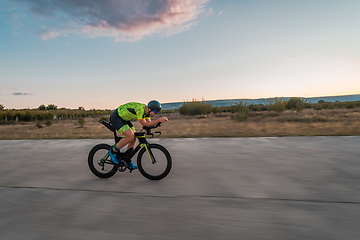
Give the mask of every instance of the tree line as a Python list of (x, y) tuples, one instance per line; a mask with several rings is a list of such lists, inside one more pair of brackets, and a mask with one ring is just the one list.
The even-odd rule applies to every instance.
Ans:
[(15, 109), (5, 109), (4, 105), (0, 104), (0, 122), (7, 122), (22, 121), (26, 122), (35, 121), (49, 120), (56, 119), (63, 119), (85, 117), (97, 117), (111, 114), (113, 110), (101, 110), (95, 109), (85, 110), (82, 106), (77, 109), (71, 109), (59, 108), (53, 104), (49, 104), (48, 106), (42, 105), (35, 109), (23, 109), (19, 110)]
[(204, 115), (212, 113), (216, 114), (218, 113), (227, 112), (236, 113), (241, 112), (248, 113), (251, 111), (271, 111), (282, 112), (286, 110), (302, 111), (304, 109), (313, 109), (317, 110), (328, 109), (348, 109), (353, 108), (360, 107), (360, 101), (328, 102), (323, 101), (325, 100), (319, 100), (318, 103), (310, 103), (305, 100), (301, 98), (294, 97), (287, 100), (280, 98), (271, 98), (268, 103), (258, 104), (249, 104), (241, 102), (236, 103), (229, 106), (214, 106), (210, 103), (206, 103), (204, 99), (201, 101), (194, 99), (191, 101), (184, 101), (183, 105), (179, 107), (178, 112), (184, 115)]

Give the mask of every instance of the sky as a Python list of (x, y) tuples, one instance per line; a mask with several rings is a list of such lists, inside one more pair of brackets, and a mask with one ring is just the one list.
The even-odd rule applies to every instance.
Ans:
[(215, 100), (220, 99), (247, 99), (277, 97), (309, 97), (360, 94), (360, 1), (354, 0), (170, 0), (0, 0), (0, 103), (9, 109), (36, 108), (41, 105), (54, 104), (60, 108), (113, 109), (124, 103), (133, 101), (146, 103), (154, 98), (162, 103), (179, 102), (195, 99)]

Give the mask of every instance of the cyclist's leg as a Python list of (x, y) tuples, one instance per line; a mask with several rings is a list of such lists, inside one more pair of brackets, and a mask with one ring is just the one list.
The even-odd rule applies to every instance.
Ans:
[[(117, 143), (116, 148), (120, 149), (129, 143), (129, 142), (136, 141), (134, 137), (134, 133), (135, 129), (130, 121), (126, 121), (121, 118), (118, 114), (117, 110), (116, 110), (111, 114), (110, 119), (110, 121), (111, 123), (118, 132), (119, 133), (124, 135), (126, 137)], [(117, 149), (113, 149), (113, 152), (117, 153), (115, 152), (119, 151)]]
[[(117, 110), (115, 110), (110, 116), (110, 122), (118, 132), (122, 127), (124, 127), (125, 123), (119, 116), (117, 112)], [(117, 159), (117, 154), (118, 150), (116, 148), (112, 148), (114, 149), (109, 150), (109, 156), (111, 157), (111, 161), (116, 164), (119, 164), (118, 157)]]
[[(128, 143), (128, 145), (127, 149), (133, 148), (134, 150), (135, 148), (136, 139), (134, 136), (133, 140)], [(135, 131), (135, 129), (133, 125), (129, 120), (127, 123), (127, 124), (131, 129), (134, 133)]]
[[(128, 129), (125, 130), (121, 132), (125, 137), (126, 138), (122, 138), (117, 144), (117, 148), (120, 149), (130, 143), (132, 143), (137, 140), (135, 138), (134, 131), (127, 125), (123, 126)], [(119, 128), (119, 132), (123, 129), (125, 128), (121, 128), (120, 130)]]
[[(117, 145), (117, 148), (120, 149), (126, 145), (129, 144), (128, 147), (128, 149), (132, 147), (133, 148), (134, 148), (136, 140), (133, 129), (135, 129), (132, 127), (122, 132), (122, 133), (125, 137), (120, 140)], [(131, 159), (127, 161), (129, 167), (131, 171), (132, 170), (138, 169), (138, 167), (132, 163)], [(127, 124), (126, 126), (128, 126)]]
[(124, 125), (123, 127), (118, 130), (118, 132), (122, 132), (122, 133), (125, 137), (126, 138), (122, 138), (116, 145), (116, 147), (110, 150), (109, 151), (109, 155), (111, 158), (112, 162), (116, 163), (114, 164), (119, 164), (118, 157), (117, 155), (121, 148), (128, 144), (130, 142), (131, 142), (134, 137), (134, 133), (133, 131), (128, 125)]

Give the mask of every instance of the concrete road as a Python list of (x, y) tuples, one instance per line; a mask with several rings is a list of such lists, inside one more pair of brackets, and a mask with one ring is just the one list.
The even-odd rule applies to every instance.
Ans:
[(172, 153), (173, 167), (168, 177), (160, 181), (151, 181), (144, 178), (138, 171), (119, 173), (109, 179), (99, 179), (90, 172), (87, 165), (87, 154), (94, 145), (103, 142), (112, 144), (112, 140), (64, 140), (0, 141), (0, 239), (137, 239), (325, 239), (360, 239), (360, 137), (286, 137), (278, 138), (155, 139), (151, 141), (164, 145)]

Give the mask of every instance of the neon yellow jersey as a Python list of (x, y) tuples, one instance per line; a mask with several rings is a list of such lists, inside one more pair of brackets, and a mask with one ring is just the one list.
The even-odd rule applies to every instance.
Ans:
[(130, 102), (119, 106), (117, 110), (120, 117), (126, 121), (136, 120), (145, 119), (150, 119), (150, 117), (149, 116), (145, 114), (145, 104), (134, 102)]

